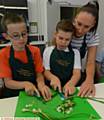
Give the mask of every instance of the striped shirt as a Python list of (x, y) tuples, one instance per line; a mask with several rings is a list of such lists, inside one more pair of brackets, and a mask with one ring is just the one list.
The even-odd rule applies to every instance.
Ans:
[[(86, 35), (86, 40), (85, 40), (87, 47), (87, 48), (93, 46), (98, 46), (99, 44), (99, 37), (98, 33), (95, 34), (91, 32), (88, 32)], [(82, 37), (78, 38), (74, 37), (72, 38), (71, 45), (73, 48), (77, 48), (79, 50), (81, 47), (83, 43), (84, 37), (83, 35)]]

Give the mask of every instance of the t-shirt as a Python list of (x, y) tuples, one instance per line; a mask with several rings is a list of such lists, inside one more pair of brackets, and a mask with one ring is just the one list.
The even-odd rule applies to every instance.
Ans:
[[(87, 47), (98, 46), (99, 45), (99, 41), (100, 39), (98, 33), (95, 34), (91, 32), (88, 32), (86, 35), (86, 41), (85, 39), (86, 45), (86, 50), (89, 48)], [(84, 38), (84, 36), (83, 36), (79, 38), (78, 38), (74, 36), (73, 37), (71, 43), (72, 48), (75, 48), (79, 50), (80, 52), (80, 49), (82, 46)], [(86, 68), (86, 63), (87, 51), (86, 53), (86, 54), (84, 58), (83, 60), (82, 58), (82, 70), (83, 72)]]
[[(95, 34), (91, 32), (88, 32), (86, 35), (86, 41), (85, 39), (87, 47), (87, 48), (92, 46), (96, 46), (99, 45), (99, 37), (98, 33)], [(71, 45), (73, 48), (77, 48), (79, 50), (81, 47), (83, 42), (84, 36), (83, 36), (79, 38), (77, 38), (73, 36), (71, 43)]]
[[(7, 47), (6, 47), (0, 50), (0, 78), (8, 78), (8, 77), (12, 78), (12, 73), (9, 62), (10, 52), (10, 46), (9, 46)], [(42, 57), (41, 59), (40, 49), (38, 47), (34, 46), (28, 45), (28, 47), (32, 55), (34, 63), (34, 68), (36, 73), (40, 73), (43, 72)], [(23, 62), (23, 63), (27, 63), (28, 61), (26, 54), (26, 50), (22, 50), (24, 51), (16, 51), (14, 52), (15, 58), (16, 58)]]
[[(56, 46), (49, 46), (51, 47), (46, 47), (43, 54), (43, 63), (44, 67), (46, 70), (50, 70), (50, 57), (52, 52), (55, 47)], [(73, 56), (75, 56), (74, 59), (74, 69), (81, 69), (80, 56), (79, 51), (77, 49), (73, 49), (75, 55)], [(69, 49), (67, 48), (63, 51), (68, 52), (69, 52)]]
[(104, 76), (104, 49), (102, 49), (97, 53), (96, 57), (96, 61), (100, 63), (101, 64), (101, 68), (100, 71), (102, 76)]

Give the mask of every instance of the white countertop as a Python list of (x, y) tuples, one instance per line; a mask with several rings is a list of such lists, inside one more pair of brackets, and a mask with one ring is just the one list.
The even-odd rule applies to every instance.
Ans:
[[(11, 97), (13, 98), (0, 99), (0, 117), (14, 117), (16, 105), (17, 103), (18, 97)], [(99, 114), (102, 118), (102, 120), (104, 120), (104, 104), (100, 103), (90, 100), (88, 100), (93, 107), (94, 109), (95, 107), (95, 109)], [(96, 97), (103, 97), (104, 99), (104, 83), (100, 83), (102, 84), (96, 84)]]
[(10, 98), (0, 99), (0, 117), (14, 117), (16, 105), (18, 98), (19, 97), (14, 97)]

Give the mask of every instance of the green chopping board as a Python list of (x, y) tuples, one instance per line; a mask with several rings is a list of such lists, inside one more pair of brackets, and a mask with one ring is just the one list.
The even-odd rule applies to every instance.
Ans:
[[(43, 112), (51, 118), (51, 120), (97, 120), (101, 118), (98, 114), (94, 109), (88, 102), (85, 98), (75, 97), (71, 100), (75, 103), (75, 104), (73, 108), (73, 109), (70, 114), (66, 114), (57, 112), (56, 110), (57, 106), (61, 104), (63, 102), (60, 98), (60, 96), (57, 92), (57, 95), (56, 95), (52, 98), (53, 99), (47, 102), (43, 102), (43, 99), (42, 101), (37, 98), (38, 97), (33, 96), (29, 96), (24, 92), (23, 91), (21, 92), (20, 93), (16, 109), (15, 113), (15, 117), (37, 117), (35, 116), (39, 117), (39, 116), (31, 112), (22, 112), (22, 109), (28, 104), (32, 104), (31, 109), (30, 107), (31, 111), (34, 107), (36, 109), (40, 108), (42, 111)], [(47, 119), (42, 119), (40, 116), (40, 120), (49, 120)]]
[(101, 77), (98, 81), (98, 83), (104, 83), (104, 77)]

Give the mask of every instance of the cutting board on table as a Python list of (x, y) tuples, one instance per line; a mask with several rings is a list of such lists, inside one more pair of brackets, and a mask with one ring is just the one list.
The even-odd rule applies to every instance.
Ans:
[[(39, 117), (38, 115), (31, 112), (23, 112), (22, 109), (25, 108), (26, 105), (31, 104), (32, 104), (31, 109), (35, 108), (36, 109), (40, 108), (42, 111), (43, 112), (51, 118), (51, 120), (70, 120), (68, 119), (73, 120), (97, 120), (101, 118), (97, 112), (95, 110), (90, 104), (87, 100), (88, 99), (77, 97), (73, 97), (72, 101), (75, 103), (75, 104), (72, 111), (71, 110), (70, 114), (66, 114), (57, 112), (57, 110), (56, 110), (58, 105), (59, 105), (63, 102), (60, 98), (60, 95), (58, 93), (52, 98), (53, 99), (47, 102), (43, 102), (45, 101), (39, 99), (35, 96), (28, 96), (25, 92), (21, 91), (23, 92), (20, 92), (18, 100), (17, 107), (16, 105), (15, 117)], [(40, 117), (41, 120), (45, 120), (45, 119), (43, 119)], [(46, 120), (49, 120), (47, 118)]]

